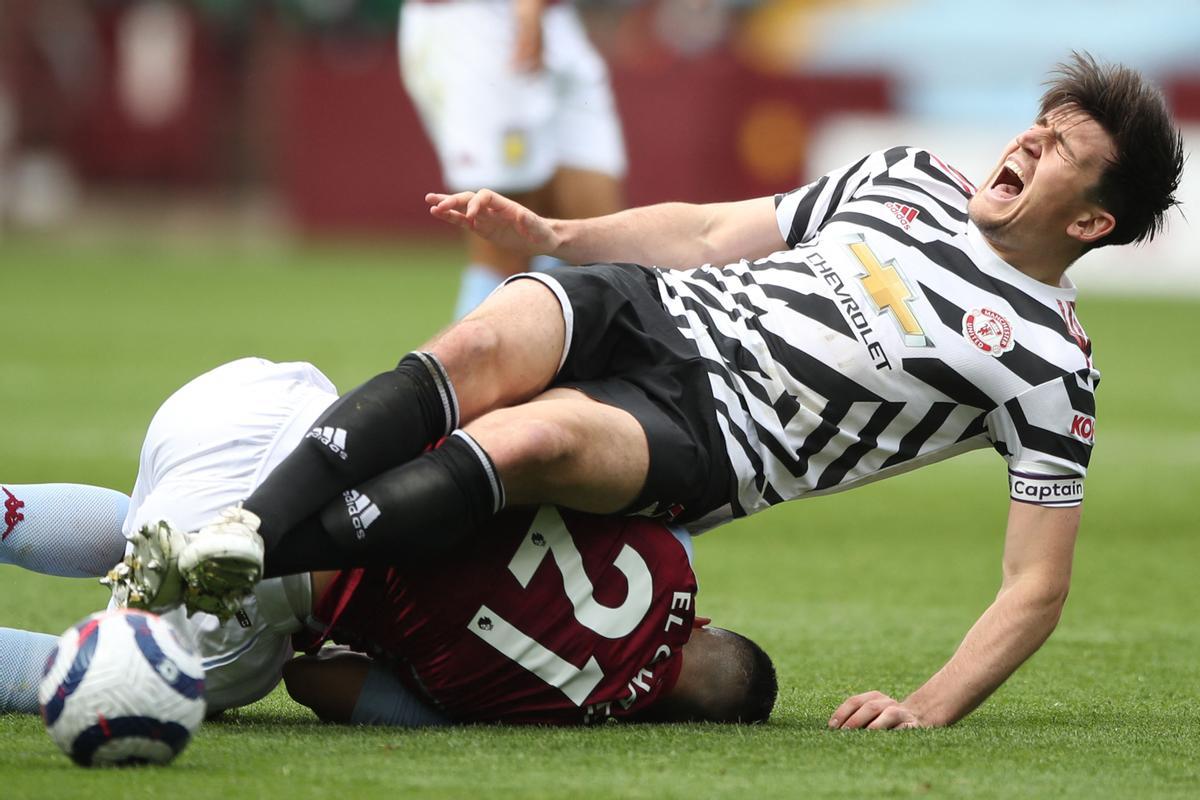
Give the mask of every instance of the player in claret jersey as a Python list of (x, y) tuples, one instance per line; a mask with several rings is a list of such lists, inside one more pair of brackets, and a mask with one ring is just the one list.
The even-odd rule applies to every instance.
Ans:
[[(693, 629), (696, 583), (690, 563), (690, 537), (651, 521), (581, 515), (547, 508), (509, 511), (489, 523), (489, 534), (464, 554), (410, 563), (401, 568), (285, 575), (260, 582), (233, 618), (169, 611), (166, 618), (199, 649), (206, 673), (205, 697), (211, 713), (252, 703), (273, 690), (287, 665), (290, 689), (323, 715), (345, 721), (410, 726), (462, 721), (577, 724), (608, 716), (753, 722), (767, 719), (775, 697), (775, 675), (768, 656), (746, 638), (718, 629)], [(108, 489), (64, 484), (0, 486), (11, 500), (12, 528), (0, 543), (0, 561), (53, 575), (100, 576), (126, 547), (125, 533), (159, 529), (161, 518), (195, 526), (250, 490), (296, 443), (337, 395), (329, 381), (311, 364), (242, 359), (217, 368), (191, 381), (163, 403), (148, 428), (132, 498)], [(57, 636), (0, 627), (0, 711), (37, 712), (36, 687)], [(310, 645), (331, 634), (381, 658), (378, 662), (317, 660), (291, 666), (294, 634)], [(356, 496), (362, 519), (370, 520), (370, 502)]]
[(695, 619), (696, 581), (689, 562), (690, 538), (647, 519), (588, 516), (548, 506), (500, 514), (469, 550), (433, 565), (356, 569), (314, 576), (314, 591), (321, 594), (312, 614), (324, 627), (309, 648), (329, 639), (371, 656), (375, 662), (299, 658), (284, 669), (289, 692), (327, 719), (348, 720), (353, 707), (388, 706), (386, 699), (376, 699), (370, 672), (388, 670), (407, 690), (453, 721), (555, 724), (580, 724), (619, 718), (666, 721), (758, 722), (768, 718), (775, 696), (774, 670), (767, 655), (748, 639)]

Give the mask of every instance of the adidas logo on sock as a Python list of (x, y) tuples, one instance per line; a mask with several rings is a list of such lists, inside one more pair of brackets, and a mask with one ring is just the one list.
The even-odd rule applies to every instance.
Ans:
[(306, 436), (306, 438), (314, 438), (328, 447), (343, 460), (348, 460), (348, 455), (346, 448), (347, 433), (344, 429), (329, 427), (314, 427)]
[(367, 528), (382, 515), (379, 508), (371, 501), (369, 497), (355, 490), (349, 490), (343, 493), (352, 525), (354, 529), (356, 539), (360, 541), (364, 539)]

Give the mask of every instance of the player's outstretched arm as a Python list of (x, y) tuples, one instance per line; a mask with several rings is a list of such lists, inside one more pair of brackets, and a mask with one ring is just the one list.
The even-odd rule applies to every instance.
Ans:
[(538, 215), (516, 202), (491, 190), (484, 189), (477, 192), (468, 191), (451, 194), (429, 193), (424, 198), (430, 206), (430, 212), (435, 218), (472, 232), (504, 249), (532, 256), (552, 253), (561, 245), (550, 226), (550, 221)]
[(1057, 625), (1068, 591), (1081, 508), (1047, 508), (1013, 501), (1010, 507), (1003, 564), (1003, 583), (995, 600), (972, 627), (950, 660), (919, 689), (901, 702), (875, 691), (850, 697), (836, 709), (828, 724), (832, 728), (860, 728), (881, 729), (942, 726), (954, 723), (975, 709), (1042, 645)]
[(450, 724), (451, 720), (440, 712), (428, 706), (404, 686), (387, 668), (364, 655), (340, 648), (326, 648), (315, 655), (297, 657), (283, 666), (283, 677), (287, 691), (294, 700), (310, 708), (324, 722), (417, 728)]
[(667, 203), (631, 209), (600, 217), (578, 220), (546, 219), (490, 189), (449, 195), (433, 193), (426, 195), (432, 216), (475, 233), (501, 247), (530, 255), (551, 255), (567, 263), (622, 262), (686, 269), (708, 263), (720, 264), (764, 257), (787, 246), (777, 226), (773, 197), (764, 197), (735, 202), (706, 204)]

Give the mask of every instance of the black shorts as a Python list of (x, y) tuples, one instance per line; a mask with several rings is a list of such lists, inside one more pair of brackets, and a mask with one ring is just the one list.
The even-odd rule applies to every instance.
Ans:
[(567, 328), (565, 357), (553, 385), (580, 390), (593, 399), (630, 412), (644, 429), (649, 445), (649, 471), (643, 491), (626, 512), (660, 516), (687, 523), (727, 504), (736, 489), (716, 417), (708, 369), (693, 342), (683, 336), (659, 298), (658, 284), (653, 270), (632, 264), (598, 264), (579, 267), (563, 267), (517, 276), (540, 280), (559, 296)]

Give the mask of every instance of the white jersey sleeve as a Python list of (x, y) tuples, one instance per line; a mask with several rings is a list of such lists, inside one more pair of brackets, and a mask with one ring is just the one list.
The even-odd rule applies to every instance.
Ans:
[(308, 574), (264, 580), (257, 585), (253, 594), (244, 601), (242, 608), (235, 616), (223, 624), (213, 615), (198, 613), (189, 618), (181, 607), (163, 615), (180, 631), (190, 639), (201, 655), (205, 674), (205, 699), (210, 713), (253, 703), (270, 693), (281, 680), (283, 666), (294, 654), (290, 636), (302, 628), (301, 620), (307, 616), (311, 607), (311, 590)]
[(990, 439), (1008, 463), (1010, 493), (1011, 499), (1045, 506), (1066, 507), (1080, 505), (1083, 495), (1083, 484), (1094, 443), (1095, 425), (1094, 383), (1098, 374), (1093, 370), (1072, 374), (1035, 386), (995, 408), (985, 419)]
[(876, 174), (885, 171), (888, 166), (885, 151), (877, 151), (855, 162), (834, 170), (804, 186), (775, 197), (777, 223), (780, 231), (789, 248), (810, 240), (854, 192)]

